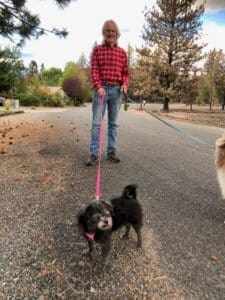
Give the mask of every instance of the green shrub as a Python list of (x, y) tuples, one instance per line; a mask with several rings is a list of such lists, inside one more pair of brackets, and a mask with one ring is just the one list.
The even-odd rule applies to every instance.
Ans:
[(25, 106), (39, 106), (40, 104), (40, 99), (36, 96), (26, 93), (19, 93), (21, 94), (17, 94), (16, 98), (19, 99), (20, 103), (20, 105)]
[(63, 107), (64, 105), (63, 99), (61, 95), (57, 94), (54, 95), (50, 96), (49, 96), (44, 99), (42, 99), (42, 102), (41, 100), (43, 106), (56, 107)]

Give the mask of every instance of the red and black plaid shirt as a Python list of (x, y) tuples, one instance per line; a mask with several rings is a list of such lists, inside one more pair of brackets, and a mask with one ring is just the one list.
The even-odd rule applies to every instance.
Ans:
[(94, 89), (99, 89), (103, 84), (105, 82), (118, 83), (122, 85), (126, 85), (128, 88), (129, 81), (129, 77), (127, 57), (125, 50), (117, 46), (111, 47), (105, 44), (96, 46), (93, 50), (91, 61), (91, 78)]

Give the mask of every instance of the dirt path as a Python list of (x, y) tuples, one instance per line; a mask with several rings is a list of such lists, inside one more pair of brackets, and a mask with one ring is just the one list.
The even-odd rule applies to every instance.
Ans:
[(187, 122), (191, 123), (204, 125), (225, 128), (225, 111), (221, 111), (221, 107), (215, 107), (211, 112), (208, 107), (204, 106), (193, 106), (193, 108), (191, 112), (188, 107), (186, 105), (182, 104), (170, 104), (170, 110), (167, 114), (167, 112), (162, 112), (161, 107), (162, 109), (162, 105), (151, 104), (147, 104), (145, 108), (146, 111), (154, 113), (163, 118), (170, 119)]

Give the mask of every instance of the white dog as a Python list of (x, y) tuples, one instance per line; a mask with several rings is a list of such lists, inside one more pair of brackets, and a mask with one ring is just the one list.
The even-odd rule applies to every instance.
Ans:
[(216, 140), (216, 167), (218, 180), (223, 198), (225, 198), (225, 133), (223, 137)]

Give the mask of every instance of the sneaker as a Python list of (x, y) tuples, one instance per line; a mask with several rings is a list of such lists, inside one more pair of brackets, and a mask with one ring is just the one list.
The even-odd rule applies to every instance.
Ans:
[(86, 166), (90, 166), (95, 164), (98, 160), (98, 156), (96, 155), (91, 155), (89, 159), (87, 160), (86, 165)]
[(121, 162), (120, 161), (120, 159), (116, 156), (115, 151), (112, 151), (107, 154), (107, 159), (112, 162), (115, 163)]

